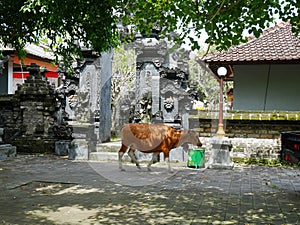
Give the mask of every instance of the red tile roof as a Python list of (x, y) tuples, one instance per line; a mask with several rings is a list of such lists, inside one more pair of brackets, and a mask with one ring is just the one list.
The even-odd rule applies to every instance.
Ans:
[(227, 51), (216, 52), (208, 54), (202, 59), (208, 63), (239, 63), (246, 62), (244, 63), (263, 61), (281, 61), (300, 60), (300, 39), (295, 37), (295, 36), (292, 32), (290, 23), (283, 22), (271, 28), (266, 30), (257, 38), (249, 38), (249, 42), (234, 46), (230, 47)]

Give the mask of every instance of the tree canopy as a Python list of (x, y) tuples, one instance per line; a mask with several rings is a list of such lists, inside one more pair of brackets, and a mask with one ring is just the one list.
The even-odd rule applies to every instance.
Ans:
[(150, 35), (154, 27), (159, 27), (161, 37), (167, 37), (180, 43), (189, 38), (193, 49), (200, 49), (199, 41), (204, 31), (209, 35), (205, 42), (223, 49), (243, 41), (243, 32), (246, 30), (257, 36), (274, 21), (275, 16), (285, 21), (289, 20), (297, 33), (300, 29), (300, 21), (299, 17), (300, 1), (296, 0), (178, 0), (174, 1), (169, 0), (59, 0), (0, 0), (0, 37), (3, 45), (10, 44), (20, 52), (26, 43), (37, 43), (43, 40), (47, 40), (48, 45), (59, 55), (67, 57), (79, 51), (79, 44), (92, 48), (98, 52), (106, 51), (120, 44), (120, 24), (132, 32), (126, 32), (128, 37), (138, 31)]

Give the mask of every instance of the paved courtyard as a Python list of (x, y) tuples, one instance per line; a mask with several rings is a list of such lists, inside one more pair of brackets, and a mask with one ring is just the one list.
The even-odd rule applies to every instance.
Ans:
[(191, 169), (180, 163), (172, 164), (173, 173), (167, 172), (167, 166), (163, 163), (155, 165), (150, 173), (143, 164), (141, 171), (131, 164), (124, 164), (125, 172), (119, 172), (117, 162), (97, 162), (71, 161), (64, 158), (53, 156), (41, 156), (19, 155), (18, 157), (0, 162), (0, 224), (140, 224), (263, 224), (298, 224), (300, 219), (300, 170), (275, 167), (251, 166), (243, 166), (237, 165), (231, 170), (201, 169)]

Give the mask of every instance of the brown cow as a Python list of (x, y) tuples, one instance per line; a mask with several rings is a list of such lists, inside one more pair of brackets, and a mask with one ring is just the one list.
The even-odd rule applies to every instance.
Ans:
[(123, 172), (122, 163), (122, 159), (123, 155), (127, 152), (131, 159), (136, 165), (139, 169), (140, 167), (134, 154), (134, 150), (138, 150), (144, 153), (153, 153), (153, 157), (147, 167), (150, 172), (150, 167), (153, 163), (157, 162), (158, 155), (162, 152), (164, 153), (164, 159), (168, 158), (168, 168), (170, 172), (171, 170), (169, 156), (170, 150), (186, 143), (190, 143), (198, 146), (202, 146), (197, 133), (193, 131), (185, 131), (177, 130), (169, 126), (161, 124), (128, 124), (123, 126), (121, 134), (122, 134), (122, 145), (120, 149), (118, 154), (119, 158), (119, 167)]

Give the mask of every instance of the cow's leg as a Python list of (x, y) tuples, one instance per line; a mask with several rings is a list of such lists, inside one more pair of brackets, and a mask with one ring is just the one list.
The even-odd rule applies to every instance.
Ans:
[(157, 161), (158, 163), (158, 157), (160, 153), (158, 152), (154, 152), (151, 160), (147, 166), (148, 171), (151, 171), (151, 168), (150, 168), (152, 164), (156, 163)]
[(125, 171), (125, 169), (123, 169), (122, 164), (122, 158), (123, 156), (130, 147), (126, 147), (126, 146), (122, 144), (122, 145), (118, 153), (119, 168), (121, 171)]
[(168, 166), (168, 170), (171, 174), (172, 172), (171, 165), (170, 164), (169, 151), (165, 151), (167, 152), (164, 152), (164, 157), (166, 161), (167, 159)]
[(135, 151), (135, 149), (131, 148), (130, 148), (128, 152), (128, 154), (130, 157), (133, 163), (135, 163), (138, 169), (142, 169), (141, 168), (134, 153)]
[(168, 156), (167, 160), (168, 164), (168, 170), (171, 174), (173, 172), (171, 168), (170, 162), (170, 158)]

